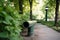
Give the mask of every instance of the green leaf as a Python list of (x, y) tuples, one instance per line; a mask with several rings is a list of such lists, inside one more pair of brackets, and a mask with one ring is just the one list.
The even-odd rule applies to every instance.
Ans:
[(0, 32), (0, 37), (4, 38), (8, 38), (8, 36), (9, 36), (7, 32)]

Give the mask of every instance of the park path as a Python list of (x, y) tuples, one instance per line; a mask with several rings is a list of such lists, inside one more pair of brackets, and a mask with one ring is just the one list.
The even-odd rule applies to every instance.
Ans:
[(39, 23), (37, 23), (34, 27), (34, 32), (33, 36), (29, 37), (24, 37), (24, 40), (60, 40), (60, 33), (59, 33), (52, 29), (47, 27), (48, 26), (43, 25)]

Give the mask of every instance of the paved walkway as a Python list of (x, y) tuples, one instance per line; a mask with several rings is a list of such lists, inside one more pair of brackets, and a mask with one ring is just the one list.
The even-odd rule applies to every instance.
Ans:
[(24, 37), (24, 40), (60, 40), (60, 33), (57, 32), (52, 29), (47, 27), (47, 26), (37, 23), (34, 27), (34, 35), (30, 37)]

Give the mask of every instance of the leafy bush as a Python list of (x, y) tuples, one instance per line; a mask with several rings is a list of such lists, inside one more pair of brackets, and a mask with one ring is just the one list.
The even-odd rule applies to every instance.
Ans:
[[(22, 40), (20, 35), (21, 29), (22, 29), (20, 25), (23, 25), (21, 23), (23, 22), (20, 15), (19, 14), (17, 10), (15, 10), (15, 8), (13, 4), (13, 3), (8, 0), (7, 1), (3, 0), (1, 0), (0, 3), (0, 33), (3, 33), (3, 35), (5, 31), (7, 36), (8, 34), (8, 38), (11, 40)], [(19, 38), (19, 36), (20, 36), (20, 37)]]

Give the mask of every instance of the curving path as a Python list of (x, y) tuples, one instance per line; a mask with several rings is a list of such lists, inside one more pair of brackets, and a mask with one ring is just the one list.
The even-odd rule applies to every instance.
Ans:
[(57, 32), (52, 29), (47, 27), (47, 26), (37, 23), (34, 27), (34, 35), (33, 35), (30, 37), (24, 37), (24, 40), (60, 40), (60, 33)]

